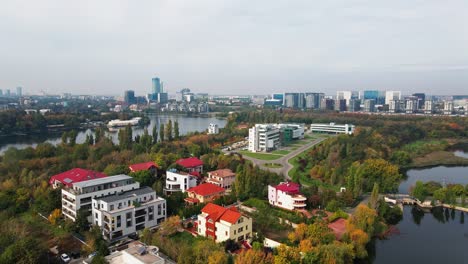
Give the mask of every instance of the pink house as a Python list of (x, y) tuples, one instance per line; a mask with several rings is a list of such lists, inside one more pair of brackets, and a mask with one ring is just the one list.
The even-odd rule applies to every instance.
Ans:
[(208, 178), (206, 182), (214, 184), (222, 188), (226, 189), (230, 189), (233, 184), (235, 180), (236, 174), (234, 173), (229, 169), (220, 169), (218, 170), (213, 171), (206, 173), (208, 174)]

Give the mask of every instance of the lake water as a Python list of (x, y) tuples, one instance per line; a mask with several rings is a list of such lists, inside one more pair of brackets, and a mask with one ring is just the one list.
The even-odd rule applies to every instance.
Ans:
[[(218, 124), (220, 128), (224, 127), (226, 123), (226, 120), (214, 118), (215, 117), (188, 117), (184, 115), (160, 115), (152, 114), (147, 116), (150, 118), (150, 124), (146, 126), (150, 135), (155, 124), (159, 132), (159, 125), (162, 123), (166, 124), (170, 119), (173, 122), (178, 121), (180, 134), (183, 135), (192, 132), (202, 132), (206, 130), (210, 123)], [(57, 144), (61, 142), (61, 133), (57, 133), (53, 134), (35, 135), (26, 136), (22, 136), (0, 137), (0, 155), (9, 148), (14, 147), (21, 149), (31, 146), (34, 147), (39, 143), (48, 142), (52, 144)], [(77, 143), (82, 143), (86, 140), (86, 135), (94, 132), (90, 128), (79, 132), (77, 136)], [(133, 136), (144, 134), (144, 127), (133, 127)], [(111, 136), (115, 144), (118, 143), (118, 132), (107, 132), (107, 135)]]
[(393, 235), (386, 240), (379, 240), (375, 241), (374, 247), (371, 251), (376, 255), (371, 258), (371, 263), (379, 264), (410, 263), (445, 263), (456, 264), (468, 263), (468, 226), (465, 222), (465, 218), (468, 214), (457, 211), (447, 210), (440, 208), (433, 210), (432, 213), (424, 213), (410, 206), (404, 206), (403, 219), (397, 226), (400, 232), (399, 234)]
[(460, 167), (462, 166), (455, 167), (437, 166), (437, 167), (422, 169), (412, 169), (407, 171), (407, 178), (400, 184), (399, 189), (399, 193), (408, 194), (410, 187), (415, 185), (416, 181), (428, 182), (429, 181), (436, 181), (441, 183), (445, 182), (446, 184), (453, 183), (457, 183), (465, 185), (468, 184), (468, 167)]

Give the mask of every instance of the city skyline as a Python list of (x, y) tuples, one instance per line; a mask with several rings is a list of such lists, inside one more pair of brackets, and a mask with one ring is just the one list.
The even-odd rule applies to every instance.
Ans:
[(377, 3), (373, 1), (337, 1), (322, 3), (314, 3), (307, 1), (290, 2), (200, 1), (195, 2), (177, 1), (144, 2), (116, 1), (65, 3), (58, 1), (44, 1), (40, 3), (16, 1), (3, 3), (0, 12), (0, 31), (7, 37), (0, 50), (1, 89), (14, 91), (15, 87), (22, 86), (27, 93), (38, 94), (42, 91), (51, 94), (70, 92), (76, 94), (104, 94), (119, 95), (126, 90), (134, 90), (136, 94), (147, 94), (151, 89), (150, 79), (156, 75), (164, 81), (166, 90), (173, 94), (182, 88), (188, 87), (194, 91), (215, 94), (269, 94), (273, 91), (282, 92), (321, 92), (332, 94), (342, 90), (400, 90), (408, 93), (423, 92), (436, 95), (468, 94), (468, 54), (464, 51), (468, 41), (467, 29), (463, 26), (468, 20), (464, 13), (468, 7), (468, 3), (453, 0), (448, 2), (430, 1), (409, 3), (399, 0), (386, 3)]

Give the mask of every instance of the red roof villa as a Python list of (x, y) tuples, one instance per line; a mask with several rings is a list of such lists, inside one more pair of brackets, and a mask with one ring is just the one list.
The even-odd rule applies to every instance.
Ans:
[(283, 182), (276, 186), (268, 185), (268, 200), (271, 205), (279, 207), (290, 210), (298, 209), (302, 209), (306, 206), (306, 202), (307, 198), (300, 194), (300, 185), (296, 183), (290, 182)]
[(192, 174), (193, 173), (195, 172), (200, 174), (203, 173), (203, 162), (199, 159), (195, 157), (189, 157), (191, 158), (181, 159), (177, 160), (176, 163), (177, 164), (183, 167), (188, 170), (188, 172)]
[(212, 201), (217, 198), (224, 195), (225, 193), (225, 189), (216, 185), (209, 183), (206, 183), (190, 188), (187, 190), (188, 198), (185, 199), (186, 202), (193, 204), (200, 203), (204, 203)]
[(64, 186), (71, 187), (73, 183), (96, 179), (106, 177), (107, 175), (106, 174), (90, 170), (83, 169), (79, 168), (75, 168), (68, 171), (55, 175), (50, 178), (49, 182), (52, 186), (55, 189), (61, 186)]
[(156, 163), (151, 161), (152, 162), (148, 162), (135, 164), (130, 165), (129, 168), (131, 172), (135, 172), (148, 170), (152, 172), (152, 173), (156, 173), (158, 167)]

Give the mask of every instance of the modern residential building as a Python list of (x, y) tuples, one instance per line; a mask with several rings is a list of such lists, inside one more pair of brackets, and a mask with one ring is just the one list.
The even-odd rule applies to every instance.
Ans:
[(306, 207), (306, 202), (307, 198), (300, 193), (300, 185), (296, 183), (290, 182), (283, 182), (278, 185), (274, 186), (268, 185), (268, 199), (270, 204), (274, 206), (280, 207), (289, 210), (302, 209)]
[(373, 99), (365, 99), (364, 102), (364, 111), (367, 112), (375, 112), (375, 100)]
[(424, 113), (427, 114), (433, 114), (434, 112), (434, 108), (433, 101), (431, 100), (426, 100), (424, 104)]
[(408, 97), (407, 96), (405, 103), (405, 111), (407, 114), (411, 114), (417, 112), (419, 108), (419, 101), (418, 97), (412, 96)]
[(150, 171), (153, 175), (156, 175), (157, 173), (158, 165), (154, 162), (150, 161), (150, 162), (139, 163), (137, 164), (133, 164), (129, 166), (130, 172), (146, 171)]
[(197, 186), (187, 189), (187, 193), (188, 197), (184, 199), (186, 200), (185, 201), (191, 204), (204, 203), (210, 202), (224, 195), (226, 190), (223, 188), (211, 183), (204, 183)]
[(416, 98), (418, 102), (418, 109), (422, 109), (425, 104), (425, 101), (426, 97), (425, 93), (415, 93), (411, 95)]
[(310, 109), (319, 109), (320, 107), (321, 102), (324, 97), (324, 94), (322, 93), (305, 93), (305, 108)]
[(111, 264), (175, 264), (175, 262), (169, 259), (159, 251), (159, 248), (152, 246), (148, 246), (143, 243), (139, 241), (134, 241), (129, 243), (127, 248), (119, 251), (113, 252), (109, 255), (105, 257), (106, 263)]
[(453, 114), (454, 108), (454, 106), (453, 101), (444, 101), (444, 108), (443, 112), (445, 115), (449, 115)]
[(320, 108), (324, 110), (334, 110), (334, 108), (335, 100), (328, 98), (323, 98), (321, 101)]
[(311, 131), (317, 133), (323, 133), (340, 134), (340, 133), (344, 134), (348, 134), (350, 135), (354, 133), (355, 127), (355, 126), (351, 124), (347, 124), (341, 125), (333, 123), (326, 124), (320, 123), (312, 123), (310, 127)]
[(174, 192), (184, 192), (189, 188), (197, 186), (197, 177), (188, 173), (184, 172), (178, 172), (174, 169), (175, 170), (170, 170), (166, 171), (166, 183), (164, 191), (166, 194), (170, 194)]
[(72, 187), (72, 184), (75, 183), (90, 180), (106, 177), (108, 175), (96, 171), (88, 170), (80, 168), (75, 168), (68, 171), (55, 175), (50, 178), (49, 183), (55, 189), (61, 187)]
[(125, 237), (145, 228), (151, 228), (156, 226), (166, 219), (166, 200), (157, 196), (155, 191), (149, 187), (144, 187), (136, 189), (115, 193), (101, 197), (92, 198), (92, 224), (101, 227), (103, 237), (107, 240), (112, 241), (119, 240)]
[(219, 128), (218, 124), (210, 123), (208, 129), (208, 134), (218, 134), (219, 132)]
[(72, 183), (70, 187), (65, 187), (61, 189), (62, 197), (62, 213), (65, 217), (75, 221), (79, 210), (82, 209), (86, 210), (90, 212), (91, 210), (92, 199), (135, 189), (138, 189), (140, 186), (138, 182), (135, 182), (133, 178), (127, 175), (118, 175), (83, 181)]
[(299, 100), (299, 93), (285, 93), (284, 96), (284, 106), (288, 108), (301, 108), (302, 103)]
[(386, 91), (385, 96), (385, 104), (390, 105), (391, 100), (392, 101), (401, 100), (401, 91)]
[(390, 100), (389, 103), (389, 112), (392, 113), (397, 113), (401, 111), (403, 107), (402, 106), (403, 101), (399, 100)]
[(189, 157), (191, 158), (180, 159), (176, 161), (176, 163), (184, 168), (190, 173), (193, 175), (195, 175), (199, 176), (199, 174), (203, 173), (203, 161), (195, 157)]
[(230, 239), (236, 241), (240, 241), (249, 240), (252, 236), (252, 218), (243, 215), (234, 207), (226, 208), (209, 202), (201, 211), (201, 214), (198, 215), (198, 223), (197, 230), (199, 235), (215, 240), (217, 242), (222, 242)]
[(214, 184), (222, 188), (226, 189), (230, 189), (232, 185), (233, 185), (235, 180), (236, 174), (229, 169), (219, 169), (217, 170), (208, 172), (208, 177), (206, 181), (206, 182)]

